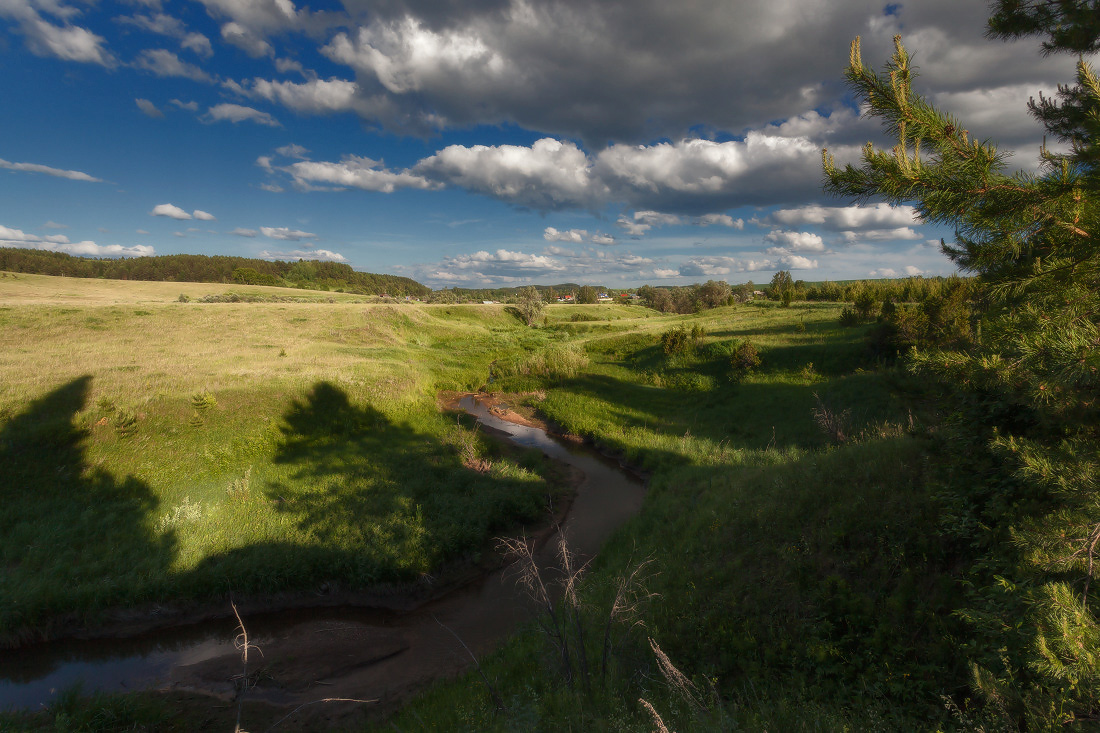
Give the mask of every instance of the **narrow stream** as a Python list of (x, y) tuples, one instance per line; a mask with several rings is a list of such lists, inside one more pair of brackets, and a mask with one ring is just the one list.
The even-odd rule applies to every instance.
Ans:
[[(249, 695), (276, 704), (299, 704), (321, 697), (344, 696), (394, 702), (430, 681), (462, 672), (471, 662), (456, 636), (477, 656), (493, 650), (519, 622), (531, 616), (531, 604), (505, 567), (414, 610), (403, 612), (357, 607), (301, 609), (245, 617), (252, 639), (263, 651), (264, 679)], [(234, 648), (236, 620), (224, 619), (164, 629), (124, 639), (66, 640), (0, 652), (0, 709), (34, 709), (51, 703), (65, 689), (79, 683), (84, 692), (174, 688), (228, 697), (233, 693), (232, 677), (240, 673), (240, 658)], [(574, 552), (583, 560), (594, 555), (615, 529), (640, 510), (644, 491), (642, 482), (613, 461), (588, 448), (557, 440), (541, 429), (514, 424), (495, 416), (473, 396), (466, 396), (459, 405), (486, 426), (507, 433), (514, 444), (541, 449), (549, 457), (578, 468), (585, 476), (561, 529)], [(557, 542), (553, 537), (535, 555), (540, 566), (553, 566)]]

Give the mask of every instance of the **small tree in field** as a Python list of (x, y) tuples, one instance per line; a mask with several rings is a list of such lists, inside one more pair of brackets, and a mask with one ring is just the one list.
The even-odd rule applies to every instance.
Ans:
[(739, 382), (759, 366), (761, 362), (758, 350), (750, 341), (740, 342), (731, 356), (730, 365), (730, 377), (732, 381)]
[(528, 286), (519, 292), (516, 299), (516, 308), (529, 326), (533, 325), (544, 310), (546, 305), (537, 289), (532, 286)]
[(783, 270), (776, 272), (772, 279), (769, 291), (769, 296), (773, 299), (777, 299), (781, 301), (783, 306), (789, 306), (792, 300), (794, 293), (794, 283), (789, 271)]

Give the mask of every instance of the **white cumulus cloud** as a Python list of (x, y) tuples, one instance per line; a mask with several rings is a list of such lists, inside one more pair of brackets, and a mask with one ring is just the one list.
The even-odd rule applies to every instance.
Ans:
[(309, 250), (273, 251), (264, 250), (260, 253), (260, 257), (265, 259), (282, 260), (296, 260), (300, 259), (339, 262), (348, 262), (347, 258), (342, 254), (332, 251), (324, 249)]
[(684, 277), (699, 278), (703, 277), (724, 279), (734, 274), (764, 270), (774, 270), (779, 269), (774, 261), (767, 259), (758, 260), (716, 255), (690, 258), (681, 264), (677, 274)]
[(0, 225), (0, 247), (9, 247), (26, 248), (62, 252), (78, 256), (119, 257), (150, 256), (155, 254), (154, 248), (146, 245), (126, 246), (117, 244), (100, 245), (90, 240), (72, 242), (63, 235), (49, 235), (44, 237), (27, 233), (21, 230)]
[(180, 41), (181, 48), (188, 49), (200, 57), (208, 59), (213, 55), (213, 49), (209, 38), (202, 34), (196, 32), (192, 32), (186, 34)]
[(287, 241), (299, 241), (303, 239), (312, 239), (318, 236), (315, 234), (306, 232), (285, 227), (260, 227), (260, 232), (265, 236), (273, 239)]
[(587, 231), (582, 229), (573, 229), (560, 231), (553, 227), (546, 227), (543, 236), (546, 241), (556, 241), (576, 243), (584, 243), (589, 236)]
[(616, 223), (630, 235), (639, 236), (644, 234), (653, 228), (663, 226), (689, 225), (702, 226), (724, 226), (740, 230), (744, 228), (744, 219), (735, 219), (728, 214), (714, 213), (697, 216), (689, 216), (665, 213), (648, 210), (635, 211), (631, 217), (620, 216)]
[(250, 107), (229, 103), (222, 103), (209, 108), (207, 112), (201, 118), (203, 122), (210, 123), (221, 121), (228, 121), (235, 124), (244, 121), (251, 121), (264, 126), (281, 127), (280, 123), (268, 113)]
[(777, 247), (789, 252), (823, 252), (826, 248), (820, 235), (808, 232), (800, 232), (776, 230), (765, 235), (764, 239)]
[(147, 49), (141, 53), (134, 63), (134, 67), (150, 72), (159, 77), (180, 77), (202, 82), (210, 82), (214, 81), (213, 77), (195, 65), (180, 60), (176, 54), (170, 51), (162, 49)]
[(102, 180), (80, 171), (60, 169), (44, 165), (31, 163), (18, 163), (0, 159), (0, 169), (22, 172), (38, 173), (77, 181), (92, 182), (103, 182)]
[(266, 39), (240, 23), (234, 22), (227, 22), (221, 28), (221, 36), (224, 41), (243, 50), (251, 57), (258, 58), (274, 55), (274, 48)]
[(781, 209), (773, 212), (766, 218), (769, 222), (784, 226), (819, 225), (832, 231), (849, 231), (863, 229), (881, 229), (907, 227), (919, 222), (915, 208), (908, 205), (893, 206), (884, 202), (871, 205), (836, 206), (810, 205), (792, 209)]
[(780, 263), (786, 268), (794, 270), (801, 270), (816, 269), (818, 266), (818, 261), (809, 259), (799, 255), (784, 255), (779, 258)]
[(141, 98), (136, 98), (135, 102), (141, 112), (150, 117), (155, 119), (164, 118), (164, 114), (161, 110), (157, 108), (155, 104), (149, 100)]
[(474, 146), (451, 145), (418, 163), (412, 170), (420, 175), (521, 206), (542, 210), (565, 208), (587, 208), (600, 203), (606, 198), (607, 190), (590, 176), (588, 157), (573, 143), (544, 138), (529, 147), (509, 145), (491, 146), (478, 145)]
[(924, 235), (910, 227), (900, 227), (895, 229), (872, 229), (857, 231), (850, 231), (840, 232), (846, 243), (851, 243), (861, 241), (879, 241), (912, 240), (922, 239)]
[[(392, 171), (385, 168), (383, 162), (348, 154), (337, 163), (329, 162), (301, 161), (291, 164), (283, 169), (289, 173), (299, 187), (310, 188), (318, 184), (342, 187), (351, 187), (374, 192), (390, 193), (398, 189), (410, 188), (423, 189), (439, 188), (440, 184), (430, 181), (422, 176), (406, 171)], [(266, 164), (270, 169), (270, 158)]]
[[(96, 64), (110, 68), (117, 66), (117, 60), (107, 47), (106, 39), (85, 28), (69, 23), (70, 19), (80, 14), (80, 9), (65, 5), (59, 0), (47, 2), (33, 2), (29, 0), (4, 0), (0, 5), (0, 18), (10, 18), (25, 37), (28, 48), (35, 54), (41, 56), (51, 56), (67, 61)], [(39, 9), (62, 20), (64, 25), (57, 25), (47, 20), (39, 13)]]
[(193, 218), (192, 215), (179, 207), (169, 203), (156, 205), (149, 213), (153, 216), (157, 216), (166, 217), (178, 220), (189, 220)]

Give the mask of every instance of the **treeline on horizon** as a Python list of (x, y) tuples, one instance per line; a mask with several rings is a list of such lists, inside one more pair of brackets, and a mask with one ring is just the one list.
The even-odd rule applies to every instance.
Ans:
[(480, 289), (455, 287), (451, 288), (443, 288), (432, 293), (432, 300), (436, 302), (478, 302), (489, 300), (504, 302), (514, 301), (521, 293), (531, 287), (538, 291), (542, 298), (548, 302), (555, 302), (558, 297), (570, 295), (577, 296), (583, 291), (589, 290), (611, 295), (626, 292), (635, 292), (635, 288), (608, 288), (602, 285), (583, 285), (575, 283), (564, 283), (552, 285), (536, 285)]
[(433, 291), (429, 297), (430, 302), (463, 303), (487, 301), (514, 302), (523, 291), (534, 288), (546, 302), (555, 302), (558, 296), (572, 296), (576, 304), (595, 303), (596, 293), (603, 293), (618, 301), (622, 294), (636, 294), (646, 306), (662, 312), (686, 314), (721, 306), (751, 301), (761, 292), (766, 299), (788, 302), (795, 301), (855, 302), (869, 298), (875, 302), (916, 303), (941, 296), (964, 278), (936, 276), (932, 277), (912, 276), (903, 278), (808, 282), (792, 279), (789, 271), (779, 271), (768, 284), (755, 284), (751, 281), (735, 285), (713, 280), (700, 284), (676, 286), (607, 287), (603, 285), (583, 285), (571, 283), (494, 288), (490, 289), (448, 288)]
[(193, 282), (280, 286), (316, 290), (334, 290), (365, 295), (424, 296), (430, 292), (429, 288), (407, 277), (359, 272), (347, 264), (315, 260), (273, 261), (232, 256), (183, 254), (119, 259), (101, 259), (75, 256), (64, 253), (30, 249), (0, 248), (0, 270), (20, 273), (87, 278), (173, 282)]
[(928, 278), (917, 276), (895, 279), (874, 279), (837, 282), (824, 281), (807, 283), (801, 280), (793, 280), (788, 271), (778, 271), (768, 285), (756, 285), (752, 281), (732, 286), (724, 281), (709, 281), (703, 284), (671, 287), (656, 287), (645, 285), (635, 291), (644, 305), (665, 313), (689, 314), (724, 305), (747, 302), (762, 297), (788, 305), (793, 301), (905, 303), (916, 303), (938, 298), (951, 291), (963, 278), (938, 276)]

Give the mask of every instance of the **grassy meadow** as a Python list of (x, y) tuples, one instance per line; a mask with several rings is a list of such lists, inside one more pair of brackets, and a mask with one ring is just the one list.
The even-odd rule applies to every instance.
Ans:
[[(487, 388), (526, 396), (526, 407), (649, 472), (649, 490), (642, 512), (614, 536), (578, 587), (573, 665), (533, 626), (481, 664), (507, 709), (498, 711), (479, 676), (436, 684), (382, 726), (402, 730), (654, 730), (658, 714), (670, 730), (932, 730), (954, 724), (942, 700), (966, 690), (952, 611), (958, 591), (924, 476), (933, 458), (919, 429), (921, 397), (899, 374), (868, 361), (863, 328), (839, 326), (840, 303), (735, 305), (680, 317), (629, 305), (549, 306), (540, 325), (529, 329), (504, 306), (373, 305), (353, 302), (176, 303), (192, 285), (100, 282), (76, 299), (69, 280), (38, 278), (31, 298), (20, 278), (0, 278), (0, 452), (10, 471), (0, 521), (4, 603), (0, 630), (9, 640), (50, 619), (88, 617), (113, 606), (215, 596), (228, 590), (308, 589), (322, 579), (348, 588), (416, 577), (472, 550), (511, 524), (537, 518), (549, 489), (537, 458), (469, 460), (493, 448), (435, 406), (439, 390)], [(731, 373), (731, 362), (746, 341), (756, 346), (761, 364), (744, 374)], [(690, 348), (667, 354), (661, 336), (680, 327), (692, 335)], [(641, 584), (622, 595), (623, 579), (644, 562)]]
[[(644, 510), (605, 547), (579, 593), (579, 607), (588, 629), (589, 671), (565, 668), (544, 632), (531, 630), (483, 664), (509, 709), (496, 712), (478, 678), (440, 684), (396, 718), (397, 728), (464, 730), (660, 730), (650, 705), (669, 730), (934, 730), (955, 725), (943, 699), (965, 692), (967, 673), (955, 647), (961, 626), (950, 614), (959, 594), (926, 477), (931, 455), (914, 422), (923, 402), (901, 376), (867, 361), (863, 329), (838, 326), (839, 304), (796, 304), (790, 308), (765, 303), (722, 308), (697, 314), (592, 325), (584, 335), (588, 365), (574, 377), (555, 381), (536, 409), (568, 431), (583, 435), (652, 474)], [(622, 623), (616, 653), (604, 672), (595, 636), (622, 611), (612, 609), (623, 580), (644, 561), (648, 600)], [(687, 354), (665, 355), (660, 334), (681, 325), (706, 331)], [(740, 380), (730, 379), (730, 356), (745, 339), (757, 346), (762, 364)], [(501, 380), (501, 389), (531, 388), (528, 377)], [(655, 644), (684, 677), (669, 672), (650, 645)]]
[(205, 294), (206, 285), (88, 281), (20, 275), (0, 279), (0, 457), (7, 469), (0, 506), (0, 598), (0, 640), (29, 639), (71, 623), (95, 623), (97, 613), (115, 607), (221, 597), (228, 591), (255, 593), (318, 588), (358, 588), (419, 578), (479, 550), (489, 538), (512, 525), (541, 518), (549, 490), (538, 454), (498, 460), (470, 425), (442, 415), (435, 404), (440, 389), (473, 389), (484, 383), (493, 357), (522, 349), (530, 335), (501, 307), (372, 305), (352, 302), (178, 303), (179, 292)]

